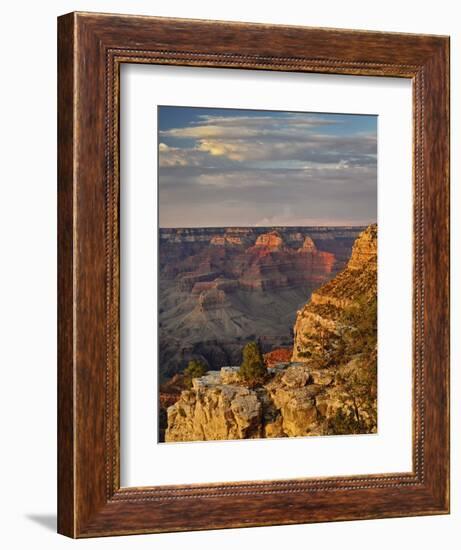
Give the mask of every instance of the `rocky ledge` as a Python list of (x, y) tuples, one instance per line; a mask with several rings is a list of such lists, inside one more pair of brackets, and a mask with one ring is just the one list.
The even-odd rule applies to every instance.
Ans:
[(268, 369), (267, 381), (262, 385), (253, 389), (241, 384), (238, 373), (238, 367), (224, 367), (219, 371), (212, 371), (200, 378), (194, 379), (192, 388), (182, 392), (178, 401), (168, 409), (168, 426), (165, 436), (165, 441), (227, 440), (236, 439), (287, 437), (323, 435), (328, 433), (328, 419), (336, 414), (338, 410), (352, 404), (347, 394), (337, 382), (337, 372), (333, 369), (319, 369), (303, 363), (285, 363)]

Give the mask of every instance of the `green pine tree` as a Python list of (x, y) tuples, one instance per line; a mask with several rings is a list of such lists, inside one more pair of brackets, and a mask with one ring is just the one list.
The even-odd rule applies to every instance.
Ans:
[(207, 371), (207, 367), (203, 361), (195, 359), (189, 361), (188, 365), (184, 371), (184, 382), (187, 387), (192, 387), (192, 381), (194, 378), (198, 378), (204, 375)]
[(263, 356), (259, 344), (256, 342), (249, 342), (244, 346), (242, 354), (243, 356), (243, 360), (239, 370), (239, 375), (242, 381), (249, 386), (256, 386), (263, 383), (267, 374), (267, 370), (265, 366)]

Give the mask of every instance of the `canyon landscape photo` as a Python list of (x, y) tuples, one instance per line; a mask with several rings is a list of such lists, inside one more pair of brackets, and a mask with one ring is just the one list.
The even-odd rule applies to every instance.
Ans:
[(163, 106), (158, 108), (159, 223), (158, 234), (158, 412), (159, 442), (174, 442), (376, 433), (377, 427), (377, 274), (378, 229), (376, 221), (377, 199), (377, 117), (370, 115), (348, 115)]

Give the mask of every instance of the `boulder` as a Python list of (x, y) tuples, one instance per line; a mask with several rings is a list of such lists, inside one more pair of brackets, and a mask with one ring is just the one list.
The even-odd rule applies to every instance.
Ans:
[(222, 367), (220, 373), (220, 379), (223, 384), (239, 384), (240, 380), (239, 373), (239, 367)]
[[(172, 406), (168, 408), (168, 427), (165, 434), (165, 441), (187, 441), (241, 439), (255, 437), (261, 437), (261, 415), (262, 409), (261, 404), (254, 392), (248, 388), (217, 383), (213, 384), (207, 376), (202, 378), (208, 378), (205, 383), (198, 379), (194, 380), (193, 391), (183, 392), (179, 400)], [(215, 376), (212, 381), (216, 381)]]
[(304, 366), (299, 367), (293, 366), (286, 369), (281, 378), (282, 383), (286, 386), (291, 388), (302, 387), (311, 381), (312, 377), (308, 368)]

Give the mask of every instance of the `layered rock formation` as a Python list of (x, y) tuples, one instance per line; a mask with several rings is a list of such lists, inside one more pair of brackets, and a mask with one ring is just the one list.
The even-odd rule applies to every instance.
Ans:
[(205, 265), (216, 264), (222, 272), (224, 267), (232, 269), (232, 263), (244, 252), (255, 245), (277, 249), (282, 247), (295, 251), (303, 248), (303, 243), (314, 243), (315, 248), (321, 252), (328, 252), (334, 255), (337, 268), (341, 269), (344, 265), (345, 260), (349, 257), (352, 244), (362, 228), (358, 227), (276, 227), (272, 228), (256, 227), (241, 228), (198, 228), (160, 229), (159, 238), (160, 251), (159, 260), (160, 273), (170, 278), (182, 273), (191, 272), (202, 272), (201, 264)]
[(305, 253), (313, 253), (317, 251), (317, 247), (316, 247), (314, 242), (311, 237), (307, 236), (304, 240), (302, 248), (299, 249), (298, 252)]
[(211, 238), (210, 244), (214, 246), (242, 246), (243, 242), (241, 237), (237, 235), (229, 235), (216, 235)]
[(164, 382), (184, 369), (190, 359), (201, 359), (213, 370), (227, 364), (239, 364), (241, 347), (249, 339), (259, 337), (265, 352), (281, 346), (291, 346), (293, 341), (292, 329), (296, 312), (313, 290), (328, 281), (344, 266), (360, 228), (277, 227), (271, 228), (227, 228), (161, 229), (159, 235), (159, 316), (160, 380)]
[(283, 241), (280, 235), (277, 231), (272, 231), (262, 235), (258, 237), (255, 243), (255, 247), (265, 247), (269, 249), (280, 249), (283, 245)]
[(343, 314), (345, 309), (360, 303), (365, 303), (376, 297), (377, 291), (377, 225), (371, 225), (358, 237), (353, 247), (351, 257), (346, 268), (328, 283), (312, 293), (310, 301), (298, 312), (294, 329), (294, 342), (292, 360), (297, 361), (304, 360), (315, 355), (325, 355), (334, 353)]
[[(273, 437), (286, 437), (375, 432), (377, 424), (376, 411), (376, 359), (377, 229), (375, 225), (367, 228), (356, 240), (348, 265), (336, 277), (313, 293), (310, 301), (298, 312), (294, 331), (295, 337), (291, 359), (283, 348), (265, 356), (267, 376), (264, 382), (256, 387), (247, 387), (240, 379), (237, 367), (226, 367), (193, 380), (192, 389), (181, 392), (180, 397), (168, 410), (166, 441), (216, 440)], [(307, 241), (307, 248), (312, 248), (312, 243)]]

